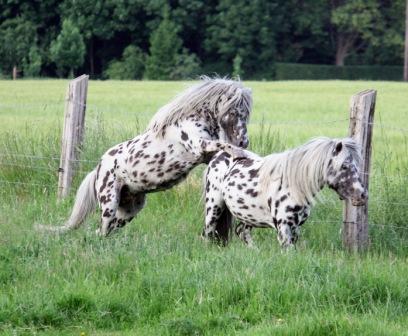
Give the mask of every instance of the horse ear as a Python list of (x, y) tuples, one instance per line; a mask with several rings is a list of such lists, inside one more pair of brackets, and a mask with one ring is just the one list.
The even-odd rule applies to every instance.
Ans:
[(339, 141), (336, 145), (333, 151), (333, 155), (335, 156), (339, 153), (341, 152), (343, 145), (341, 141)]

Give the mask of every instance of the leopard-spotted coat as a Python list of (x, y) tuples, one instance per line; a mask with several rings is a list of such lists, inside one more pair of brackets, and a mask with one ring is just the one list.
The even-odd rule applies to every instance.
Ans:
[(312, 140), (300, 147), (281, 153), (269, 155), (263, 158), (253, 153), (247, 152), (249, 157), (235, 160), (230, 154), (224, 151), (217, 153), (209, 163), (205, 179), (205, 226), (203, 232), (203, 237), (221, 240), (224, 244), (228, 242), (230, 232), (232, 228), (232, 215), (239, 220), (235, 230), (236, 234), (249, 246), (253, 246), (253, 241), (251, 235), (252, 228), (275, 228), (278, 233), (278, 240), (282, 247), (294, 246), (298, 238), (301, 225), (308, 219), (316, 194), (326, 185), (335, 190), (341, 199), (350, 199), (353, 205), (365, 205), (367, 194), (362, 182), (359, 166), (361, 161), (359, 146), (350, 138), (340, 139), (318, 138)]
[(96, 168), (90, 172), (79, 187), (71, 216), (64, 226), (54, 227), (41, 226), (42, 229), (61, 232), (79, 227), (86, 217), (98, 204), (101, 209), (101, 225), (97, 232), (105, 236), (133, 219), (145, 204), (146, 194), (167, 189), (182, 181), (193, 168), (199, 164), (208, 161), (212, 155), (220, 150), (225, 150), (236, 158), (247, 154), (239, 147), (246, 148), (248, 144), (247, 124), (252, 105), (252, 95), (250, 89), (244, 87), (240, 81), (203, 77), (201, 82), (187, 90), (157, 112), (144, 133), (110, 148), (102, 157)]

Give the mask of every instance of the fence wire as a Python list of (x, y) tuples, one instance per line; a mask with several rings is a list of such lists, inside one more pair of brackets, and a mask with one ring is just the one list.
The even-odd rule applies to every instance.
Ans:
[[(59, 162), (61, 159), (57, 157), (51, 156), (43, 156), (29, 155), (7, 152), (9, 153), (0, 153), (0, 158), (3, 157), (9, 159), (13, 159), (18, 158), (32, 160), (48, 161), (50, 160)], [(372, 173), (360, 173), (360, 174), (369, 176), (370, 180), (383, 178), (384, 179), (393, 179), (397, 180), (404, 179), (408, 179), (408, 175), (400, 174), (388, 174), (377, 172)], [(32, 170), (50, 171), (50, 172), (54, 171), (51, 168), (47, 169), (48, 168), (39, 167), (31, 165), (24, 164), (18, 161), (14, 162), (7, 161), (7, 163), (0, 161), (0, 166), (12, 166), (24, 168)], [(95, 165), (101, 161), (99, 160), (73, 159), (65, 159), (64, 161), (79, 163), (91, 163)], [(86, 172), (88, 171), (81, 170), (76, 169), (76, 172)], [(59, 167), (54, 167), (58, 171)]]
[[(56, 156), (48, 156), (23, 154), (6, 152), (7, 153), (0, 153), (0, 167), (16, 167), (31, 171), (45, 172), (57, 176), (60, 158)], [(23, 110), (25, 110), (30, 107), (35, 107), (43, 111), (52, 108), (60, 107), (63, 111), (62, 103), (70, 102), (102, 115), (109, 113), (118, 113), (134, 117), (138, 117), (145, 116), (150, 118), (153, 114), (146, 111), (135, 113), (137, 112), (122, 111), (118, 109), (106, 109), (96, 105), (86, 104), (64, 99), (61, 99), (55, 102), (21, 104), (17, 106)], [(334, 127), (341, 123), (349, 122), (349, 118), (341, 118), (343, 119), (323, 120), (272, 120), (250, 121), (248, 125), (253, 126), (283, 127), (292, 126), (317, 126)], [(370, 184), (381, 183), (383, 179), (400, 181), (408, 179), (408, 175), (396, 174), (389, 174), (382, 172), (376, 172), (372, 173), (363, 173), (370, 176)], [(12, 181), (0, 179), (0, 184), (6, 185), (42, 187), (44, 190), (53, 189), (57, 190), (57, 185), (51, 184), (30, 182)], [(408, 134), (408, 128), (396, 126), (388, 123), (376, 122), (366, 122), (359, 119), (358, 121), (371, 125), (382, 130), (392, 130), (404, 134)], [(26, 160), (38, 160), (56, 162), (55, 167), (41, 167), (23, 164), (20, 162), (15, 162), (17, 159)], [(369, 199), (369, 205), (382, 205), (407, 206), (408, 202), (401, 202), (389, 201), (379, 198)], [(383, 229), (408, 230), (408, 226), (403, 226), (385, 223), (378, 223), (370, 222), (369, 227), (377, 227)], [(342, 224), (343, 220), (317, 220), (309, 219), (308, 224), (325, 224), (329, 225), (338, 224)], [(95, 165), (100, 162), (97, 160), (76, 159), (68, 161), (79, 163), (87, 163)], [(11, 108), (15, 109), (16, 105), (0, 103), (0, 108)], [(323, 205), (332, 205), (336, 203), (332, 200), (327, 200), (319, 203)], [(88, 171), (80, 169), (75, 169), (75, 173), (86, 174)], [(1, 162), (1, 158), (14, 160), (14, 162)]]

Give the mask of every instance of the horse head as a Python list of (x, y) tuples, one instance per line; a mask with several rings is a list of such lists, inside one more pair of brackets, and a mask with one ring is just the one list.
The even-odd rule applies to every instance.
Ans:
[(327, 177), (327, 183), (330, 188), (336, 191), (340, 198), (350, 200), (354, 206), (361, 206), (366, 204), (367, 200), (367, 192), (362, 180), (362, 175), (359, 168), (361, 160), (360, 149), (354, 141), (350, 139), (345, 139), (335, 143), (331, 155), (328, 166)]
[(244, 88), (236, 88), (236, 92), (232, 95), (224, 95), (220, 100), (218, 110), (221, 111), (218, 123), (220, 130), (220, 140), (227, 142), (239, 147), (247, 148), (249, 144), (249, 141), (247, 129), (247, 125), (252, 106), (252, 98), (250, 89)]

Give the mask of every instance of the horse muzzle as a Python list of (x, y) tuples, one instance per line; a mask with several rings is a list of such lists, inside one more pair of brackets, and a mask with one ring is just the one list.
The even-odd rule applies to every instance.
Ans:
[(366, 202), (365, 200), (358, 200), (352, 199), (351, 202), (353, 206), (363, 206), (367, 203)]
[(361, 206), (366, 205), (368, 197), (367, 196), (367, 192), (365, 191), (359, 195), (351, 198), (351, 202), (353, 206)]

